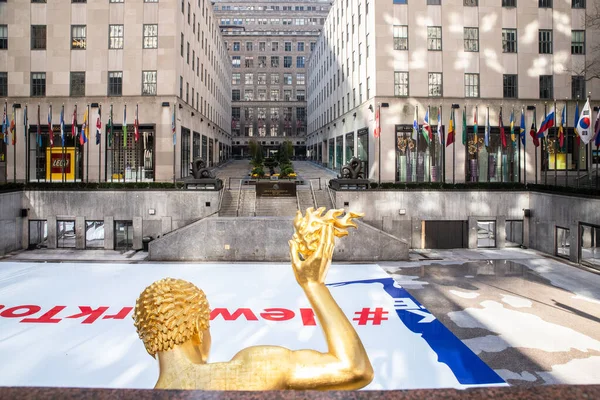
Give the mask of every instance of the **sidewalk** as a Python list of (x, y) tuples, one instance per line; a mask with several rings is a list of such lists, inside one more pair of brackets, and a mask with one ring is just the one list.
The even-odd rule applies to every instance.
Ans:
[(37, 249), (33, 250), (25, 250), (8, 254), (2, 258), (0, 258), (0, 262), (5, 261), (22, 261), (45, 262), (108, 262), (131, 263), (137, 263), (145, 260), (148, 255), (147, 252), (131, 250), (124, 252), (112, 250), (97, 250), (55, 249)]

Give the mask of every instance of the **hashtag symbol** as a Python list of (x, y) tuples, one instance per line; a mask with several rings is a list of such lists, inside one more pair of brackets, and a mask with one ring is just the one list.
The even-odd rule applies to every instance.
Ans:
[(383, 310), (383, 308), (376, 308), (373, 310), (369, 308), (363, 308), (361, 311), (355, 312), (356, 317), (352, 321), (358, 321), (358, 325), (367, 325), (368, 322), (372, 322), (373, 325), (380, 325), (382, 320), (388, 320), (387, 316), (388, 312)]

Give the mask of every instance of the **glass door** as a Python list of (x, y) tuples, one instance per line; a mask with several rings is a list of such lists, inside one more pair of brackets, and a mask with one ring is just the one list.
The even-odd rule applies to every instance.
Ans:
[(133, 243), (133, 230), (132, 221), (115, 221), (115, 230), (114, 234), (115, 240), (115, 250), (128, 250), (132, 249)]

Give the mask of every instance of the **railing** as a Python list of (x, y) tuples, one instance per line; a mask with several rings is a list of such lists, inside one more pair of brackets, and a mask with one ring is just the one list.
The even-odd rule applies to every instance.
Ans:
[(326, 189), (329, 195), (331, 201), (332, 207), (333, 209), (337, 208), (336, 204), (335, 199), (329, 186), (328, 184)]
[(296, 194), (296, 198), (297, 206), (297, 210), (298, 210), (302, 211), (300, 207), (299, 196), (297, 191)]
[(315, 209), (318, 208), (316, 198), (313, 187), (312, 182), (313, 181), (309, 181), (311, 194), (312, 196), (314, 207)]
[(220, 193), (218, 206), (217, 213), (219, 213), (221, 211), (222, 203), (223, 198), (225, 190), (226, 190), (224, 186), (221, 189), (221, 193)]
[(238, 191), (238, 195), (236, 212), (236, 216), (239, 216), (239, 212), (241, 200), (242, 186), (242, 179), (240, 179), (240, 181)]

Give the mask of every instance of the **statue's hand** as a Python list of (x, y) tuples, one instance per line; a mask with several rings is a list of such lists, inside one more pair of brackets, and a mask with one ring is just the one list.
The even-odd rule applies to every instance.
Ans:
[(289, 241), (292, 264), (297, 281), (301, 285), (308, 283), (324, 283), (328, 268), (331, 262), (334, 248), (334, 228), (330, 225), (325, 225), (322, 229), (319, 244), (316, 250), (305, 260), (301, 260), (298, 248), (298, 243), (293, 240)]

